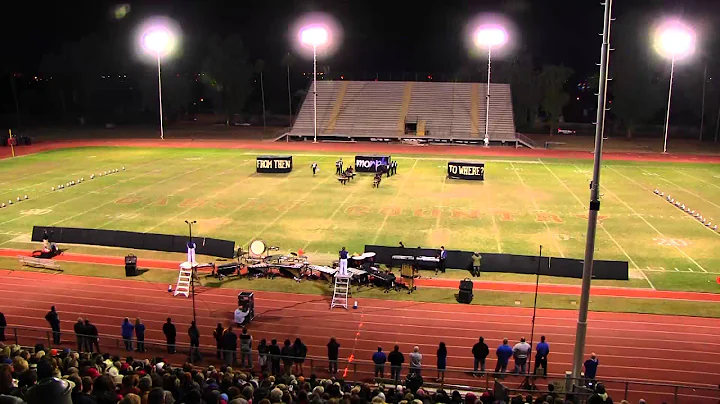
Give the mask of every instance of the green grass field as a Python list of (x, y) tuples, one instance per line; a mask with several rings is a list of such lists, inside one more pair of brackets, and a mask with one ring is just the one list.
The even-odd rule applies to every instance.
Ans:
[[(445, 180), (447, 157), (398, 155), (399, 174), (383, 181), (379, 190), (371, 187), (372, 177), (361, 175), (344, 187), (333, 176), (336, 154), (310, 155), (292, 152), (295, 170), (290, 174), (255, 174), (255, 155), (268, 153), (249, 150), (107, 148), (81, 148), (55, 151), (0, 161), (0, 201), (16, 203), (0, 210), (0, 248), (38, 248), (28, 240), (33, 225), (69, 226), (177, 234), (187, 233), (186, 219), (197, 220), (196, 234), (232, 240), (245, 247), (256, 238), (287, 251), (303, 248), (315, 262), (328, 262), (342, 245), (352, 252), (361, 251), (365, 244), (427, 246), (533, 255), (542, 243), (544, 256), (583, 258), (591, 160), (487, 158), (485, 182)], [(597, 259), (628, 260), (631, 270), (631, 282), (604, 282), (616, 286), (719, 292), (720, 286), (715, 281), (720, 274), (720, 235), (652, 193), (657, 187), (714, 221), (720, 221), (720, 165), (607, 161), (601, 179), (603, 199), (597, 236)], [(98, 247), (72, 246), (70, 251), (117, 255), (126, 253)], [(50, 188), (84, 177), (84, 183), (57, 191)], [(521, 275), (493, 274), (492, 279), (525, 280)], [(125, 166), (127, 170), (98, 178), (98, 173)], [(316, 160), (322, 169), (313, 179), (309, 166)], [(548, 278), (544, 282), (571, 283), (579, 281)], [(143, 257), (170, 257), (160, 253), (142, 252)], [(17, 203), (14, 198), (27, 194), (31, 199)], [(342, 155), (346, 162), (353, 162), (353, 155)]]

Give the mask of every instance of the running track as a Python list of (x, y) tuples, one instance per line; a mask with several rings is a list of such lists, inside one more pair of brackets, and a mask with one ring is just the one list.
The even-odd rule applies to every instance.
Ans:
[[(467, 369), (471, 367), (470, 350), (479, 335), (484, 336), (492, 352), (504, 336), (515, 342), (522, 336), (529, 337), (532, 309), (359, 299), (359, 310), (329, 310), (328, 297), (270, 292), (256, 292), (256, 320), (249, 326), (254, 338), (279, 339), (301, 337), (308, 346), (310, 356), (323, 357), (328, 336), (335, 336), (341, 344), (341, 356), (367, 360), (380, 344), (387, 350), (397, 343), (406, 354), (414, 344), (420, 347), (427, 376), (431, 377), (435, 361), (434, 352), (438, 342), (443, 341), (448, 345), (450, 367)], [(165, 285), (137, 281), (1, 270), (0, 304), (10, 326), (47, 327), (43, 317), (51, 305), (55, 305), (60, 313), (63, 330), (70, 330), (77, 317), (88, 318), (98, 326), (101, 334), (119, 335), (121, 319), (141, 317), (147, 326), (147, 340), (162, 340), (161, 327), (166, 317), (171, 316), (178, 327), (179, 343), (188, 343), (185, 331), (192, 317), (191, 300), (169, 294)], [(720, 360), (720, 345), (716, 337), (720, 332), (720, 319), (591, 312), (586, 350), (597, 352), (601, 362), (599, 373), (600, 379), (645, 380), (716, 387), (720, 376), (716, 363)], [(551, 346), (550, 372), (557, 375), (571, 368), (576, 312), (563, 310), (537, 310), (536, 335), (546, 335)], [(228, 323), (236, 306), (237, 289), (200, 288), (196, 297), (198, 324), (203, 345), (210, 347), (212, 330), (218, 322)], [(672, 396), (658, 393), (655, 387), (637, 385), (631, 387), (631, 399), (646, 398), (652, 402), (671, 401)], [(720, 391), (696, 393), (684, 389), (682, 402), (717, 403)], [(447, 382), (471, 385), (485, 384), (460, 370), (448, 370)], [(607, 382), (615, 397), (622, 398), (623, 384)], [(357, 377), (370, 377), (371, 368), (359, 366)], [(507, 384), (516, 388), (521, 380), (510, 377)], [(487, 367), (494, 367), (495, 359), (489, 359)], [(176, 363), (184, 358), (173, 358)]]

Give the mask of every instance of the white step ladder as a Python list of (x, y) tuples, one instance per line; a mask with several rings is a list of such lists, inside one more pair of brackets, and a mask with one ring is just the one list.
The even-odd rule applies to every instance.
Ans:
[(350, 276), (343, 276), (335, 275), (335, 279), (334, 288), (333, 298), (331, 304), (331, 309), (337, 307), (348, 308), (348, 298), (350, 291)]
[(180, 267), (178, 279), (174, 294), (174, 296), (183, 295), (186, 297), (190, 297), (191, 289), (190, 291), (193, 273), (192, 268), (192, 264), (186, 262), (182, 264), (181, 263)]

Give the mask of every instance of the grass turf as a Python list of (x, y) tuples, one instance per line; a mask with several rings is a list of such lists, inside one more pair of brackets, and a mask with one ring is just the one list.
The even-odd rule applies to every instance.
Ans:
[[(335, 180), (333, 163), (339, 155), (293, 153), (295, 170), (289, 174), (255, 174), (254, 160), (254, 150), (105, 148), (97, 147), (53, 151), (0, 161), (0, 201), (13, 199), (13, 205), (0, 210), (0, 247), (32, 249), (38, 244), (28, 242), (32, 225), (54, 225), (179, 234), (188, 231), (184, 219), (198, 220), (195, 234), (233, 240), (244, 247), (257, 238), (286, 252), (303, 248), (316, 263), (332, 260), (340, 246), (345, 246), (352, 252), (360, 252), (365, 244), (440, 246), (451, 248), (533, 255), (542, 243), (545, 256), (583, 258), (591, 161), (531, 159), (486, 159), (486, 182), (445, 180), (447, 157), (398, 155), (399, 174), (383, 181), (379, 189), (371, 188), (371, 176), (361, 175), (344, 187)], [(720, 220), (720, 169), (717, 165), (623, 162), (605, 162), (602, 178), (602, 207), (597, 237), (596, 259), (628, 260), (633, 278), (630, 282), (604, 281), (607, 286), (652, 287), (660, 289), (720, 292), (715, 279), (720, 273), (720, 236), (651, 192), (658, 187), (713, 221)], [(126, 251), (72, 245), (71, 252), (121, 255)], [(523, 275), (487, 274), (487, 279), (526, 281)], [(139, 251), (140, 257), (178, 259), (178, 255)], [(57, 191), (50, 188), (84, 177), (83, 183)], [(99, 178), (98, 173), (125, 166), (128, 170)], [(572, 279), (544, 278), (545, 283), (578, 283)], [(320, 173), (313, 179), (309, 167), (314, 160), (320, 165)], [(31, 199), (17, 203), (14, 198), (27, 194)], [(345, 162), (353, 162), (351, 155), (344, 155)], [(465, 276), (458, 271), (447, 276)]]

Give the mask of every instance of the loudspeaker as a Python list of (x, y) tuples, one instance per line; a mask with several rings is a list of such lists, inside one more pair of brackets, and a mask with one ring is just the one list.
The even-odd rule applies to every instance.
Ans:
[(473, 288), (473, 281), (469, 278), (465, 278), (465, 279), (460, 281), (460, 284), (459, 289), (462, 290), (466, 290), (472, 292)]
[(459, 303), (470, 304), (473, 298), (473, 295), (472, 291), (460, 289), (458, 294), (458, 298), (457, 299)]
[(131, 254), (125, 257), (125, 269), (126, 277), (134, 276), (138, 276), (137, 265), (137, 257)]

